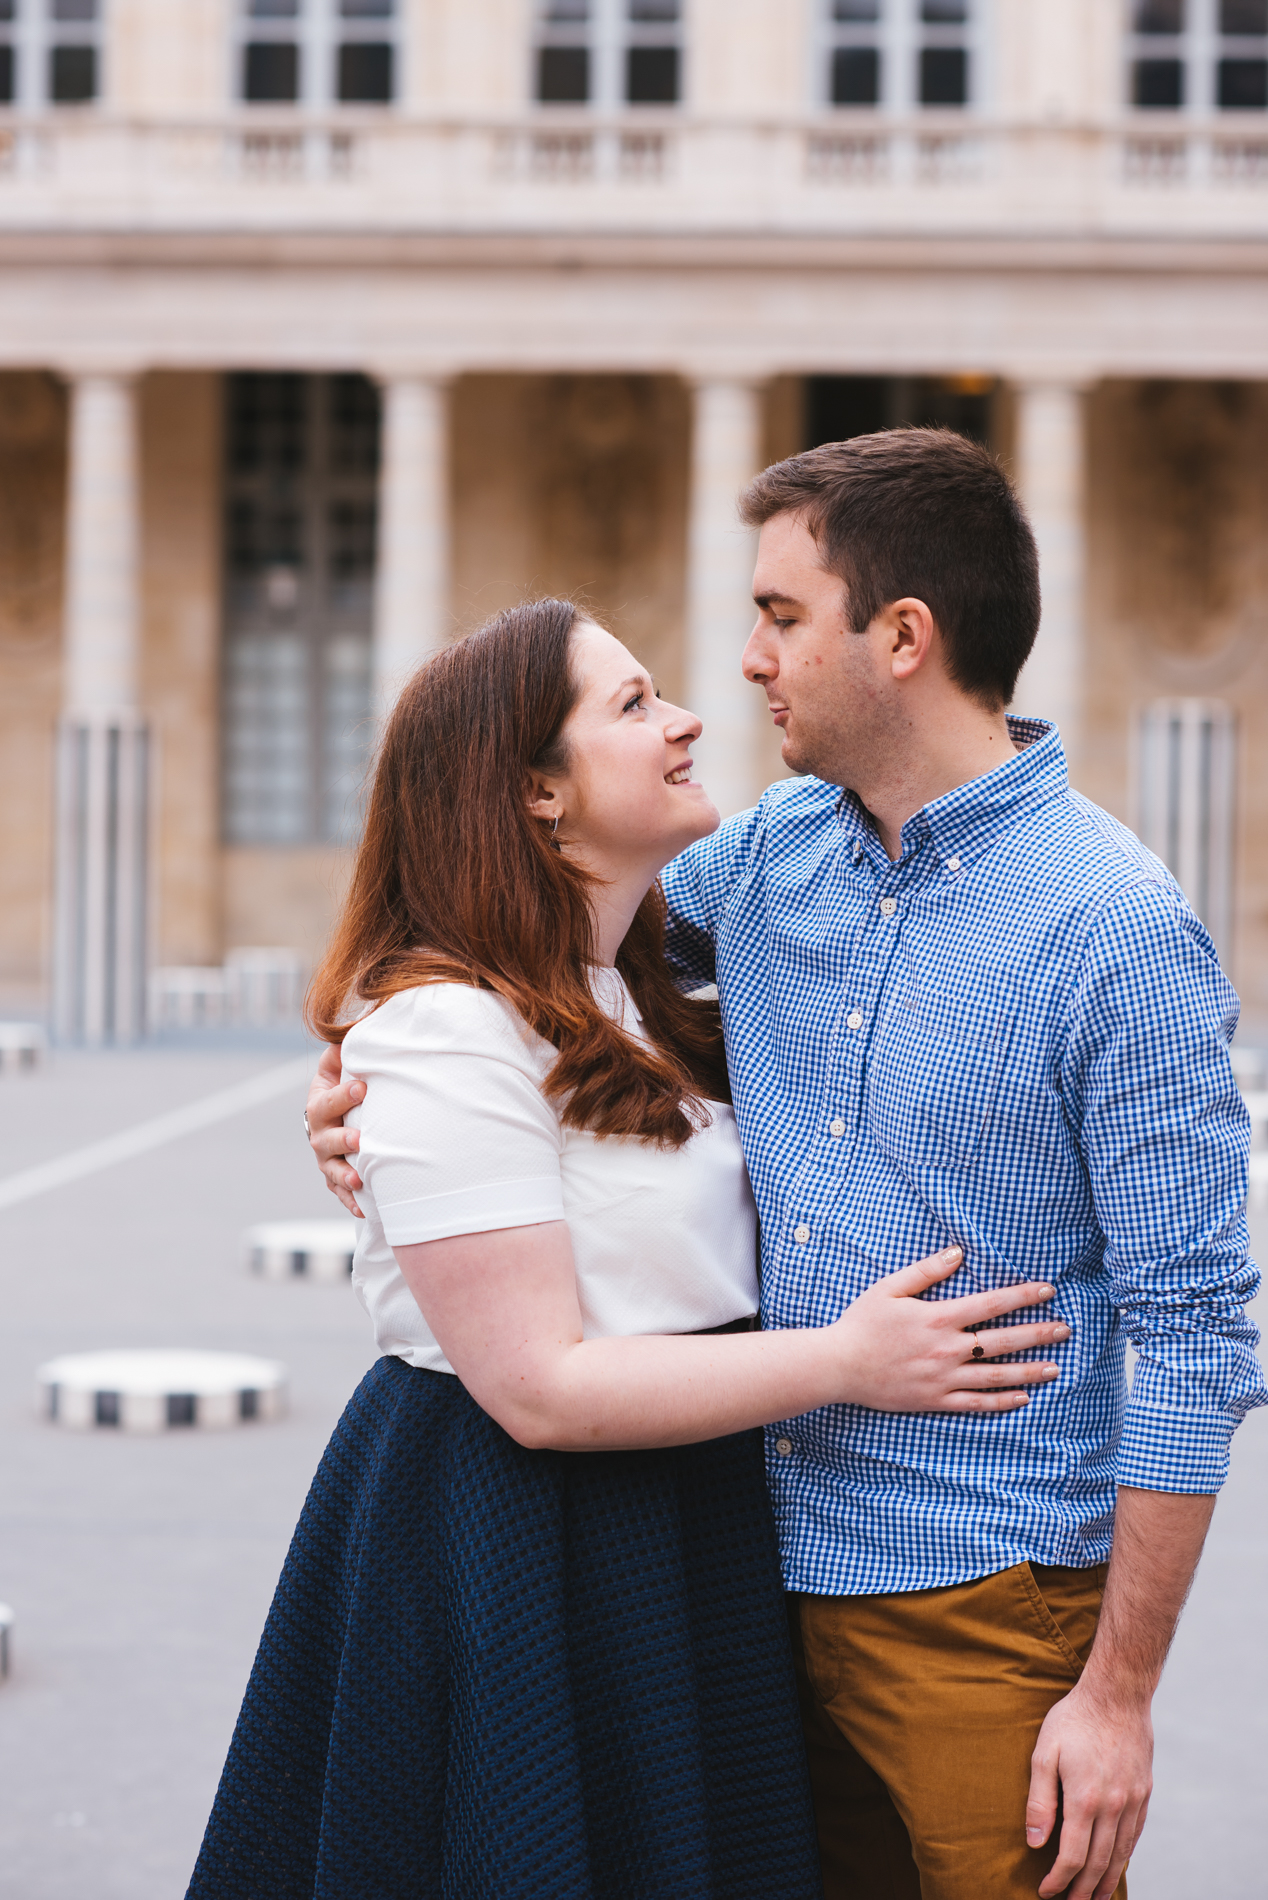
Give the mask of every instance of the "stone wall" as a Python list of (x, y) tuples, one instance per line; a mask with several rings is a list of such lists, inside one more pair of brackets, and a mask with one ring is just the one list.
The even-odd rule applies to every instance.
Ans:
[(41, 1006), (49, 943), (53, 800), (53, 739), (60, 701), (63, 534), (66, 457), (66, 407), (64, 391), (55, 378), (38, 372), (0, 373), (0, 682), (0, 986), (1, 1008), (37, 1009)]
[(1090, 795), (1130, 823), (1135, 815), (1131, 736), (1137, 711), (1151, 699), (1175, 695), (1209, 696), (1231, 702), (1239, 720), (1238, 844), (1234, 896), (1236, 927), (1231, 973), (1251, 1014), (1268, 1012), (1268, 588), (1268, 385), (1228, 382), (1125, 381), (1104, 383), (1089, 399), (1089, 575), (1087, 739), (1082, 783)]

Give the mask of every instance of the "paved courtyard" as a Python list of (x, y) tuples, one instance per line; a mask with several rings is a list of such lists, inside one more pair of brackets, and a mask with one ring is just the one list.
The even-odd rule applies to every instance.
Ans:
[[(0, 1689), (0, 1894), (7, 1900), (181, 1900), (272, 1589), (297, 1512), (327, 1436), (373, 1351), (366, 1320), (348, 1288), (257, 1281), (243, 1270), (239, 1234), (255, 1220), (337, 1213), (312, 1168), (300, 1128), (301, 1084), (234, 1117), (0, 1211), (0, 1597), (16, 1610), (13, 1675)], [(1264, 1763), (1268, 1761), (1268, 1419), (1259, 1413), (1237, 1438), (1233, 1471), (1157, 1705), (1158, 1767), (1154, 1814), (1132, 1874), (1132, 1900), (1264, 1900), (1268, 1885), (1261, 1837)], [(283, 1359), (291, 1369), (291, 1408), (286, 1421), (222, 1434), (174, 1432), (152, 1439), (58, 1432), (34, 1410), (34, 1368), (57, 1353), (119, 1345), (235, 1349)], [(125, 1055), (60, 1054), (41, 1074), (0, 1076), (0, 1173), (6, 1177), (275, 1069), (303, 1051), (301, 1044), (157, 1049)], [(1268, 1255), (1268, 1221), (1256, 1238)]]

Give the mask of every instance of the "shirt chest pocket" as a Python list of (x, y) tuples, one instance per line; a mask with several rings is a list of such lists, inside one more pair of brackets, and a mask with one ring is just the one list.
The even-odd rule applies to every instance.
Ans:
[(894, 1008), (881, 1025), (869, 1070), (867, 1100), (870, 1126), (881, 1152), (907, 1169), (961, 1167), (979, 1151), (996, 1107), (1008, 1040), (1007, 1022), (995, 999), (983, 998), (952, 1010), (932, 1008), (926, 1003)]

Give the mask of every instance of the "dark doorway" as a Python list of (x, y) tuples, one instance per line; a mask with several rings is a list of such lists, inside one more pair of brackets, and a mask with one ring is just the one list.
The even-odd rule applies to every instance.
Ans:
[(903, 426), (946, 427), (989, 446), (993, 437), (994, 380), (981, 375), (947, 378), (852, 376), (812, 376), (806, 380), (805, 447)]

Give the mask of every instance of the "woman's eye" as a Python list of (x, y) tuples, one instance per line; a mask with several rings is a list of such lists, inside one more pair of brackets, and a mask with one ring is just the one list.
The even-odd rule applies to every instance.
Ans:
[(624, 706), (623, 711), (627, 712), (641, 705), (644, 699), (644, 694), (641, 692), (631, 698), (631, 700)]

